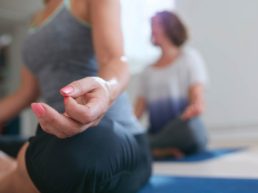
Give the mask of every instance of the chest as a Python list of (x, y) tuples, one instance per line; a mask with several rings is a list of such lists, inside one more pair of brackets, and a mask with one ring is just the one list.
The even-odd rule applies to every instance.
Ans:
[(93, 60), (94, 56), (94, 52), (91, 31), (90, 27), (82, 24), (75, 18), (69, 12), (64, 6), (53, 19), (46, 24), (36, 29), (29, 32), (25, 41), (23, 45), (23, 59), (25, 64), (35, 73), (46, 71), (47, 72), (59, 69), (65, 69), (67, 70), (73, 68), (71, 71), (77, 70), (83, 68), (85, 72), (85, 64), (89, 64), (88, 66), (93, 66), (89, 63)]
[(146, 93), (152, 100), (152, 98), (156, 98), (158, 96), (163, 98), (167, 98), (169, 96), (183, 96), (187, 95), (189, 87), (189, 72), (186, 66), (182, 64), (182, 65), (175, 66), (171, 68), (159, 71), (150, 71), (147, 76), (145, 80), (145, 87)]

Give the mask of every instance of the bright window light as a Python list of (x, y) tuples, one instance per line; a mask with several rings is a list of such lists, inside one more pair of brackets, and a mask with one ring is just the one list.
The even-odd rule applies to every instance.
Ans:
[(155, 48), (151, 43), (151, 31), (150, 20), (153, 15), (158, 12), (164, 10), (169, 10), (171, 11), (175, 9), (175, 0), (121, 0), (122, 6), (122, 24), (124, 33), (125, 45), (125, 50), (133, 73), (134, 72), (139, 72), (145, 66), (150, 64), (155, 61), (159, 54), (159, 50)]
[(0, 48), (3, 47), (10, 45), (12, 41), (12, 37), (10, 35), (6, 34), (2, 35), (0, 35)]
[(145, 8), (145, 15), (148, 19), (149, 18), (155, 14), (156, 12), (164, 10), (169, 10), (171, 11), (175, 9), (175, 0), (144, 0)]

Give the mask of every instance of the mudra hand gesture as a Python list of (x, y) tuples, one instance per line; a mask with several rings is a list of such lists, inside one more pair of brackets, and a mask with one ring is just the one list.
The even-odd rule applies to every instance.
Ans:
[(60, 90), (60, 94), (64, 96), (64, 100), (65, 112), (62, 114), (59, 113), (54, 109), (48, 105), (43, 103), (32, 103), (32, 109), (36, 116), (43, 130), (48, 133), (56, 136), (59, 138), (65, 138), (73, 136), (80, 133), (84, 131), (88, 128), (97, 125), (100, 121), (112, 103), (111, 90), (112, 85), (112, 81), (106, 81), (100, 78), (96, 77), (89, 77), (76, 81), (68, 85)]

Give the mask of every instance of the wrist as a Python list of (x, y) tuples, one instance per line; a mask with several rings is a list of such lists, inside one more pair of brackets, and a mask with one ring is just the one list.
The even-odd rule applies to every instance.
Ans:
[(117, 93), (118, 81), (115, 79), (106, 80), (100, 77), (93, 77), (94, 81), (98, 84), (95, 85), (100, 85), (105, 90), (111, 104), (115, 99), (116, 99), (118, 94)]
[(117, 89), (118, 85), (118, 81), (116, 79), (112, 79), (107, 81), (106, 82), (106, 87), (109, 93), (110, 97), (110, 101), (112, 102), (117, 98), (118, 94)]

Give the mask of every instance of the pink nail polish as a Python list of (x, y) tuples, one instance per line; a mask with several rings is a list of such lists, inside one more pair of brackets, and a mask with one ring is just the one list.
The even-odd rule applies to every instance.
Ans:
[(74, 90), (73, 87), (69, 86), (65, 87), (62, 89), (60, 90), (65, 94), (71, 94), (73, 91)]
[(31, 106), (33, 111), (36, 115), (38, 117), (42, 117), (44, 115), (45, 111), (44, 107), (40, 104), (36, 103), (33, 103)]

